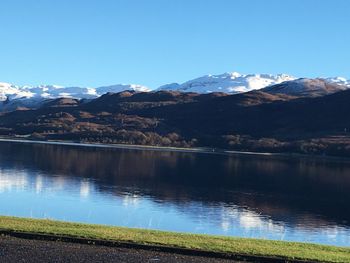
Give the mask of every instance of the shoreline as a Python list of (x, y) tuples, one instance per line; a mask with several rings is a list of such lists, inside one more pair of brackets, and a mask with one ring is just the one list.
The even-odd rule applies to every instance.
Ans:
[(200, 234), (192, 234), (133, 228), (118, 227), (101, 225), (67, 222), (44, 219), (34, 219), (4, 216), (0, 216), (0, 234), (26, 239), (53, 241), (60, 241), (71, 243), (89, 244), (95, 246), (103, 246), (120, 247), (145, 250), (155, 250), (178, 254), (210, 257), (217, 258), (225, 258), (239, 260), (246, 260), (256, 262), (350, 262), (350, 247), (340, 247), (298, 242), (278, 241), (261, 239), (215, 236)]
[(115, 144), (93, 143), (86, 143), (62, 140), (35, 140), (16, 137), (0, 137), (0, 142), (9, 142), (20, 143), (37, 144), (60, 145), (66, 146), (87, 147), (106, 148), (117, 149), (136, 150), (159, 151), (163, 151), (185, 153), (191, 153), (210, 154), (232, 156), (238, 155), (243, 156), (251, 156), (270, 157), (293, 158), (308, 158), (322, 160), (339, 161), (346, 162), (350, 162), (350, 158), (348, 157), (335, 156), (319, 155), (312, 155), (296, 153), (285, 153), (261, 152), (245, 151), (231, 150), (215, 148), (201, 147), (191, 148), (187, 148), (164, 146), (141, 145), (123, 144)]

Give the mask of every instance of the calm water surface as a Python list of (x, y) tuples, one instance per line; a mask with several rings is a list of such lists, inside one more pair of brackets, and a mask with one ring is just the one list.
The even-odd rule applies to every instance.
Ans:
[(45, 218), (132, 227), (199, 233), (311, 242), (346, 246), (350, 246), (350, 162), (345, 162), (295, 158), (244, 156), (230, 156), (207, 154), (132, 150), (90, 147), (0, 142), (0, 214), (38, 218)]

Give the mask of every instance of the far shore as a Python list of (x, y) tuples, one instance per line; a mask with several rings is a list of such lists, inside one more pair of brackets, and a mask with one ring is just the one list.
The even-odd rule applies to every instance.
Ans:
[(210, 154), (221, 155), (234, 155), (257, 156), (275, 157), (304, 158), (311, 158), (332, 160), (339, 161), (350, 161), (350, 158), (346, 157), (331, 156), (325, 155), (310, 155), (306, 154), (282, 152), (283, 153), (263, 152), (244, 151), (221, 149), (217, 148), (201, 147), (187, 148), (164, 146), (143, 145), (121, 144), (88, 143), (60, 140), (37, 140), (29, 139), (25, 137), (0, 137), (0, 142), (8, 142), (23, 143), (38, 144), (61, 145), (69, 146), (86, 147), (111, 148), (119, 149), (136, 150), (163, 151), (173, 152), (192, 153)]

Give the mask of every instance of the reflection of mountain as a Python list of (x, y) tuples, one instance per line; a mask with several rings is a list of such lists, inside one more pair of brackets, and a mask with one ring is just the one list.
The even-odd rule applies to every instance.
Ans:
[[(72, 185), (78, 188), (82, 196), (87, 196), (91, 190), (90, 181), (94, 181), (96, 190), (107, 193), (119, 195), (126, 189), (131, 193), (147, 197), (157, 202), (173, 204), (185, 213), (201, 215), (195, 211), (202, 206), (203, 212), (208, 213), (212, 207), (221, 206), (225, 208), (234, 206), (243, 208), (251, 214), (255, 213), (264, 215), (275, 221), (282, 221), (291, 225), (306, 224), (310, 227), (316, 227), (320, 225), (335, 224), (350, 225), (350, 213), (347, 202), (350, 196), (350, 164), (308, 159), (293, 159), (235, 156), (228, 156), (150, 151), (138, 151), (45, 145), (6, 143), (1, 142), (0, 161), (2, 171), (9, 169), (39, 171), (39, 174), (57, 175), (51, 182), (56, 185)], [(45, 179), (37, 177), (35, 184), (38, 189), (46, 187)], [(5, 179), (16, 185), (9, 177), (1, 177), (0, 188), (9, 185)], [(15, 177), (19, 180), (18, 185), (23, 184), (23, 177)], [(250, 219), (244, 222), (252, 224), (256, 221)], [(195, 201), (198, 206), (191, 206)]]

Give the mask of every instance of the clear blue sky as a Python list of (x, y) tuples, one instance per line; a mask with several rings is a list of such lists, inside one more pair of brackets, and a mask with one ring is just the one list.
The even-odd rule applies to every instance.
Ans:
[(154, 87), (171, 82), (180, 82), (206, 74), (218, 74), (229, 71), (237, 71), (243, 73), (286, 73), (298, 76), (342, 76), (350, 78), (350, 1), (345, 0), (184, 0), (13, 0), (0, 0), (0, 81), (22, 85), (51, 84), (93, 86), (121, 83), (136, 83)]

